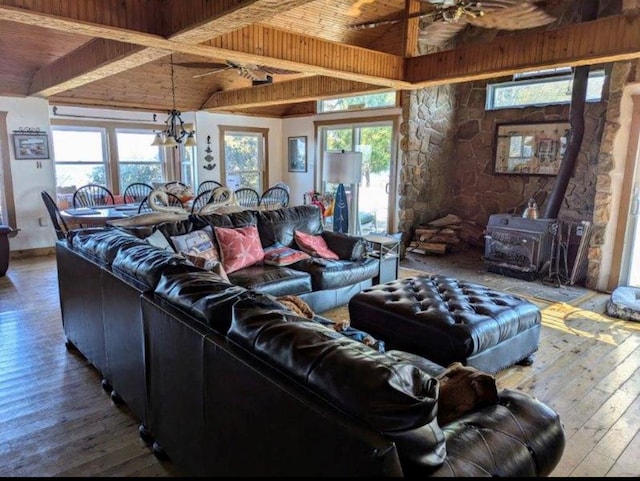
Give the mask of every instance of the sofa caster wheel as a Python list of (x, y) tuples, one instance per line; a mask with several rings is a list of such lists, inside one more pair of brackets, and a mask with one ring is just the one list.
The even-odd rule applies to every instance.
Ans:
[(113, 390), (111, 385), (109, 381), (108, 380), (103, 378), (101, 382), (101, 385), (104, 391), (110, 394), (111, 394), (112, 390)]
[(123, 400), (118, 393), (114, 390), (112, 390), (110, 394), (110, 397), (114, 404), (119, 405), (123, 404), (124, 402)]
[(140, 438), (146, 443), (153, 443), (153, 437), (150, 431), (144, 424), (140, 424), (140, 425), (138, 429)]
[(534, 361), (534, 357), (533, 356), (529, 356), (525, 358), (517, 363), (518, 365), (525, 366), (530, 366), (532, 365)]
[(165, 461), (169, 459), (166, 453), (162, 447), (156, 442), (153, 442), (152, 449), (154, 456), (160, 460), (161, 460)]

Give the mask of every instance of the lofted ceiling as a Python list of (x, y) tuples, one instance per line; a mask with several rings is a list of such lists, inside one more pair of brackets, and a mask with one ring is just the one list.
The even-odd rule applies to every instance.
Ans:
[[(500, 76), (540, 67), (593, 64), (640, 57), (640, 22), (636, 16), (615, 14), (578, 25), (559, 13), (567, 11), (566, 4), (580, 4), (566, 0), (486, 0), (480, 3), (451, 0), (193, 0), (0, 0), (0, 96), (42, 96), (54, 105), (82, 105), (153, 111), (166, 110), (174, 107), (185, 112), (201, 110), (284, 116), (313, 113), (314, 100), (364, 92), (407, 89)], [(475, 30), (486, 33), (453, 49), (458, 38)]]

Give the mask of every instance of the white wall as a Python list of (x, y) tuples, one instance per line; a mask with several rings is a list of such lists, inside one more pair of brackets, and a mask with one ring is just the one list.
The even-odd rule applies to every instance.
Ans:
[[(13, 193), (16, 210), (16, 225), (10, 226), (21, 229), (17, 236), (10, 239), (10, 250), (19, 250), (39, 248), (53, 245), (56, 238), (41, 196), (41, 191), (45, 190), (52, 194), (55, 192), (55, 181), (53, 163), (53, 153), (51, 139), (49, 134), (50, 160), (16, 160), (13, 145), (9, 146), (11, 170), (13, 183)], [(37, 98), (22, 98), (0, 97), (0, 111), (7, 112), (7, 133), (10, 144), (13, 143), (12, 135), (14, 130), (22, 128), (38, 128), (43, 132), (50, 132), (48, 102)], [(39, 219), (44, 219), (45, 226), (40, 225)], [(38, 168), (38, 161), (43, 167)]]

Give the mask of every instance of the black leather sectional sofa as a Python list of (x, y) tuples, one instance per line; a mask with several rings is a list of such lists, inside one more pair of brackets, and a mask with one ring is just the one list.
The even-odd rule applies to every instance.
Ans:
[[(125, 401), (140, 422), (143, 437), (162, 449), (185, 474), (203, 476), (290, 476), (544, 476), (550, 474), (562, 455), (565, 439), (558, 415), (541, 402), (515, 391), (500, 390), (498, 404), (479, 408), (441, 427), (437, 421), (439, 386), (436, 376), (445, 368), (423, 358), (399, 350), (382, 353), (317, 322), (302, 318), (280, 304), (268, 289), (248, 288), (222, 279), (218, 274), (193, 266), (180, 255), (148, 245), (141, 237), (149, 227), (130, 233), (114, 228), (78, 231), (56, 244), (63, 327), (69, 346), (75, 347), (102, 373), (105, 388), (113, 392), (114, 399)], [(192, 219), (155, 227), (177, 232), (203, 222), (233, 223), (229, 218)], [(296, 218), (299, 212), (294, 208), (270, 215)], [(358, 249), (359, 239), (351, 239), (352, 245), (351, 253)], [(337, 303), (343, 293), (329, 295)], [(258, 217), (263, 213), (253, 212), (242, 215)]]

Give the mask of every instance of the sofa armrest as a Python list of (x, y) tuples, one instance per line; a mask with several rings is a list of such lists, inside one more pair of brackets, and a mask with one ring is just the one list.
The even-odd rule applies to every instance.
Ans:
[(330, 249), (337, 254), (340, 260), (346, 260), (355, 261), (363, 259), (366, 255), (367, 251), (366, 246), (366, 242), (363, 237), (329, 231), (323, 231), (322, 236), (329, 248)]

